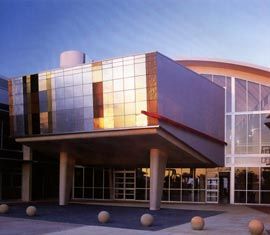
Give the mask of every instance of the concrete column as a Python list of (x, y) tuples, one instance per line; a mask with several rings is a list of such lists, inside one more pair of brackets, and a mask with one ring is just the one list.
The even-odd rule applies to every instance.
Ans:
[(28, 162), (32, 160), (32, 152), (31, 148), (25, 145), (23, 145), (23, 160), (27, 162), (23, 162), (22, 167), (22, 183), (21, 194), (21, 198), (23, 202), (28, 202), (32, 200), (32, 163), (30, 162)]
[(234, 204), (234, 198), (235, 182), (235, 167), (233, 166), (231, 167), (230, 176), (230, 204)]
[(75, 160), (72, 156), (68, 155), (68, 153), (64, 151), (63, 151), (61, 152), (60, 153), (60, 162), (59, 181), (59, 205), (67, 205), (70, 198), (72, 188), (73, 176), (74, 170)]
[(151, 149), (150, 152), (150, 210), (159, 210), (160, 208), (161, 200), (163, 189), (164, 179), (167, 160), (167, 156), (163, 153), (161, 153), (159, 149)]

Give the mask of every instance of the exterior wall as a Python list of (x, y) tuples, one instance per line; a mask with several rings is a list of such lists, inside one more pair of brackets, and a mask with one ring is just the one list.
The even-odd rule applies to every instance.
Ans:
[[(161, 115), (212, 136), (223, 141), (224, 137), (224, 90), (210, 82), (205, 78), (182, 66), (162, 55), (158, 53), (157, 57), (158, 79), (158, 113)], [(223, 166), (224, 160), (224, 146), (213, 142), (207, 139), (179, 129), (173, 128), (165, 123), (160, 123), (160, 125), (186, 143), (220, 166)]]
[(156, 68), (151, 69), (153, 57), (146, 54), (140, 55), (107, 60), (65, 69), (59, 69), (17, 78), (13, 79), (9, 84), (10, 118), (13, 125), (13, 134), (16, 136), (24, 136), (38, 134), (51, 134), (90, 131), (98, 129), (120, 128), (127, 127), (143, 127), (154, 123), (141, 113), (142, 110), (147, 110), (156, 98), (149, 95), (147, 78), (151, 76), (155, 78)]
[(226, 128), (226, 141), (228, 145), (226, 148), (225, 162), (226, 166), (231, 168), (231, 202), (245, 204), (269, 204), (270, 190), (268, 186), (269, 182), (270, 168), (267, 164), (270, 160), (270, 131), (264, 124), (270, 112), (270, 73), (265, 70), (259, 71), (252, 68), (245, 68), (235, 65), (228, 66), (223, 63), (207, 63), (185, 62), (179, 62), (184, 64), (194, 71), (202, 74), (211, 81), (225, 88), (226, 112), (225, 118)]
[(9, 119), (8, 102), (8, 81), (0, 78), (0, 200), (15, 199), (19, 199), (21, 194), (21, 163), (20, 161), (22, 158), (21, 146), (10, 139)]

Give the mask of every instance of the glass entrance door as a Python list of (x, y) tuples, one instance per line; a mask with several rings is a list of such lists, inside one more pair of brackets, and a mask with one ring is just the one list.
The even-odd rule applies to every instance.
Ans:
[(123, 171), (114, 171), (114, 199), (123, 200), (135, 200), (135, 195), (136, 179), (136, 175), (135, 171), (125, 170), (121, 170)]
[(221, 203), (225, 204), (230, 203), (230, 172), (219, 172), (219, 203)]

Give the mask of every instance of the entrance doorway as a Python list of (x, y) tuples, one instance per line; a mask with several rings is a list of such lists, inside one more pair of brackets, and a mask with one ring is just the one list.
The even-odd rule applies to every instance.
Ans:
[(223, 204), (227, 204), (230, 203), (230, 172), (219, 172), (219, 203)]
[(136, 172), (135, 171), (127, 170), (123, 170), (121, 171), (114, 171), (114, 199), (123, 200), (135, 200), (136, 174)]

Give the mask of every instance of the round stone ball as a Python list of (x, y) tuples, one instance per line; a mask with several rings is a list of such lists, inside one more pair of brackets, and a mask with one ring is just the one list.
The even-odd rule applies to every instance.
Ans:
[(264, 229), (264, 225), (260, 220), (254, 219), (250, 221), (248, 225), (249, 230), (250, 234), (255, 235), (259, 235), (263, 234)]
[(101, 223), (107, 223), (109, 221), (110, 217), (110, 216), (109, 212), (105, 211), (101, 211), (98, 215), (98, 221)]
[(28, 208), (27, 206), (26, 213), (27, 215), (31, 217), (36, 215), (37, 211), (36, 207), (34, 206), (29, 206)]
[(192, 218), (191, 221), (191, 226), (193, 230), (203, 230), (205, 223), (203, 218), (199, 216), (196, 216)]
[(141, 224), (144, 226), (148, 227), (152, 225), (154, 221), (154, 217), (150, 214), (146, 214), (148, 213), (144, 214), (143, 214), (140, 219)]
[(9, 209), (9, 206), (6, 204), (1, 204), (0, 207), (0, 213), (3, 214), (8, 213)]

